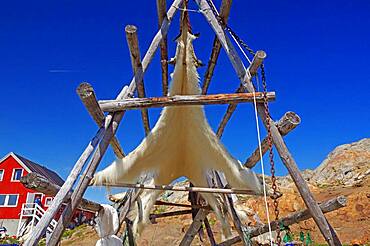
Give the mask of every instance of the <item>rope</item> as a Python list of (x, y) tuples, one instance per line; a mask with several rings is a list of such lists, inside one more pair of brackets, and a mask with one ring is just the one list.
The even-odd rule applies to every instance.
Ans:
[[(256, 99), (255, 90), (253, 90), (253, 100), (254, 110), (256, 125), (257, 135), (258, 141), (258, 145), (260, 157), (261, 168), (262, 172), (263, 188), (264, 197), (265, 207), (268, 223), (269, 232), (270, 240), (270, 245), (273, 246), (272, 234), (272, 230), (270, 222), (269, 211), (267, 199), (266, 184), (265, 178), (264, 165), (262, 149), (261, 142), (260, 132), (258, 116), (257, 109), (257, 104)], [(258, 82), (258, 77), (256, 77), (256, 78)]]
[[(263, 158), (261, 142), (260, 131), (258, 118), (257, 107), (256, 97), (255, 93), (255, 89), (253, 90), (254, 104), (254, 109), (256, 125), (258, 142), (259, 146), (259, 150), (262, 174), (263, 185), (263, 189), (265, 205), (266, 213), (268, 221), (269, 232), (270, 240), (270, 245), (273, 246), (272, 231), (270, 223), (269, 211), (267, 199), (266, 185)], [(222, 20), (215, 6), (211, 0), (206, 0), (211, 10), (221, 26), (227, 31), (239, 48), (246, 59), (247, 59), (250, 64), (251, 62), (245, 52), (244, 49), (248, 51), (251, 55), (255, 55), (255, 52)], [(265, 82), (264, 73), (264, 67), (262, 64), (261, 69), (263, 82)], [(256, 76), (257, 80), (257, 84), (259, 88), (258, 76)]]

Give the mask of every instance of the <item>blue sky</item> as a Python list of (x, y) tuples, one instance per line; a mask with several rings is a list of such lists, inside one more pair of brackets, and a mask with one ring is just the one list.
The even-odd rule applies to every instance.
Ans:
[[(157, 28), (157, 21), (155, 1), (65, 1), (4, 1), (0, 10), (0, 81), (1, 85), (0, 124), (0, 156), (12, 151), (52, 168), (65, 178), (91, 137), (95, 134), (97, 127), (90, 118), (74, 91), (83, 80), (91, 83), (100, 99), (112, 99), (131, 80), (132, 72), (124, 32), (125, 24), (137, 25), (141, 52), (144, 54)], [(256, 50), (261, 49), (267, 52), (266, 67), (269, 91), (276, 91), (277, 100), (271, 104), (271, 113), (276, 120), (291, 109), (302, 117), (302, 124), (285, 139), (301, 170), (316, 167), (335, 146), (370, 136), (370, 119), (369, 112), (370, 78), (368, 58), (370, 54), (370, 2), (365, 0), (351, 1), (263, 1), (259, 0), (241, 1), (234, 0), (229, 23), (246, 42)], [(239, 106), (224, 133), (223, 142), (234, 156), (244, 161), (257, 145), (253, 108), (246, 104)], [(129, 111), (125, 117), (117, 134), (126, 152), (133, 150), (144, 136), (139, 111)], [(209, 93), (233, 92), (239, 83), (226, 56), (222, 50)], [(194, 43), (197, 56), (204, 62), (208, 61), (214, 35), (202, 15), (198, 13), (190, 13), (194, 32), (202, 34)], [(144, 78), (148, 96), (159, 96), (161, 92), (161, 79), (158, 53)], [(206, 112), (212, 127), (216, 128), (227, 106), (208, 106)], [(178, 14), (169, 32), (169, 54), (173, 57), (175, 45), (173, 40), (178, 34)], [(103, 201), (104, 189), (88, 189), (87, 198)], [(115, 158), (110, 148), (98, 169), (103, 168)], [(150, 110), (151, 126), (158, 119), (159, 109)], [(286, 169), (277, 157), (276, 159), (278, 174), (287, 174)], [(204, 75), (206, 67), (199, 69), (200, 77)], [(190, 7), (196, 9), (195, 4), (191, 2)], [(218, 7), (221, 1), (215, 1)]]

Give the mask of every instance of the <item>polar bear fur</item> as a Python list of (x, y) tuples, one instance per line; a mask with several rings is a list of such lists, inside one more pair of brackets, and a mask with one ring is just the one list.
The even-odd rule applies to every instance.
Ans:
[[(166, 107), (162, 110), (160, 118), (148, 136), (141, 142), (139, 146), (124, 158), (115, 160), (110, 166), (95, 174), (92, 182), (94, 185), (122, 183), (135, 183), (141, 175), (149, 173), (154, 175), (150, 182), (156, 184), (168, 184), (180, 177), (185, 176), (196, 186), (207, 187), (206, 175), (208, 171), (215, 170), (223, 172), (230, 186), (234, 188), (245, 189), (252, 189), (258, 194), (263, 193), (263, 188), (255, 173), (241, 165), (239, 161), (231, 156), (215, 134), (208, 123), (202, 106), (178, 106), (174, 107)], [(169, 95), (197, 95), (201, 93), (199, 82), (199, 76), (196, 69), (196, 62), (192, 42), (196, 37), (185, 29), (177, 39), (176, 62), (172, 78)], [(134, 232), (138, 235), (148, 220), (150, 211), (161, 192), (145, 190), (141, 196), (142, 208), (142, 216), (138, 216), (134, 222)], [(222, 215), (215, 196), (208, 193), (202, 193), (204, 198), (212, 208), (221, 222), (225, 236), (230, 236), (230, 229)]]

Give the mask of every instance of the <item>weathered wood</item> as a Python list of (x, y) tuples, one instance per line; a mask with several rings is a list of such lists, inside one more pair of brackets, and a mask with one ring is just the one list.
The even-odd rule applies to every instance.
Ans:
[[(191, 212), (192, 216), (193, 221), (199, 210), (199, 208), (195, 208), (195, 206), (199, 205), (202, 198), (200, 197), (199, 193), (195, 192), (189, 192), (188, 195), (188, 202), (189, 200), (192, 206)], [(204, 238), (204, 232), (203, 227), (201, 227), (198, 232), (199, 237), (201, 242), (203, 242)], [(190, 187), (194, 187), (194, 186), (190, 181), (189, 185)]]
[[(71, 202), (68, 203), (49, 241), (50, 245), (55, 245), (57, 244), (64, 229), (67, 223), (71, 219), (72, 213), (79, 203), (99, 163), (107, 148), (110, 141), (116, 132), (119, 124), (125, 112), (120, 112), (106, 116), (105, 125), (102, 129), (103, 133), (103, 138), (99, 145), (99, 146), (87, 168), (88, 172), (82, 177), (71, 198)], [(128, 88), (126, 87), (121, 91), (117, 98), (118, 99), (126, 98), (132, 96), (136, 86), (135, 81), (143, 78), (143, 75), (147, 68), (155, 53), (163, 36), (167, 33), (170, 23), (174, 15), (182, 0), (175, 0), (167, 13), (168, 18), (163, 21), (161, 28), (157, 33), (152, 42), (142, 62), (143, 68), (143, 72), (137, 71)], [(25, 243), (25, 245), (35, 245), (40, 239), (43, 233), (53, 218), (57, 211), (51, 211), (49, 207), (47, 211), (48, 216), (44, 216), (36, 226), (34, 232)], [(65, 196), (63, 196), (63, 199), (55, 204), (61, 204)], [(72, 187), (66, 191), (69, 192)], [(73, 179), (73, 184), (74, 182), (76, 179)]]
[(219, 188), (197, 187), (176, 186), (170, 185), (157, 185), (135, 184), (120, 183), (112, 184), (108, 184), (104, 183), (99, 186), (110, 187), (132, 188), (139, 189), (160, 190), (182, 191), (186, 191), (206, 193), (211, 193), (232, 194), (242, 194), (255, 195), (259, 195), (261, 194), (257, 194), (252, 190), (243, 189), (227, 188), (229, 189), (223, 188)]
[[(220, 139), (222, 135), (227, 124), (237, 107), (237, 104), (230, 104), (227, 109), (221, 121), (217, 130), (216, 134)], [(248, 68), (249, 74), (252, 76), (256, 74), (258, 69), (261, 65), (266, 57), (266, 53), (263, 51), (257, 51), (249, 67)], [(236, 91), (236, 93), (243, 93), (245, 90), (243, 85), (240, 85)]]
[[(133, 70), (133, 73), (136, 74), (138, 70), (142, 70), (142, 66), (141, 62), (139, 46), (137, 33), (137, 29), (135, 26), (131, 25), (127, 25), (125, 28), (126, 37), (130, 53), (131, 62)], [(144, 127), (145, 134), (148, 135), (150, 131), (149, 118), (147, 109), (143, 108), (141, 110), (141, 114)], [(141, 98), (145, 98), (146, 96), (144, 84), (143, 80), (139, 81), (135, 80), (138, 97)]]
[(249, 72), (252, 76), (257, 74), (257, 72), (259, 68), (262, 64), (267, 55), (265, 51), (260, 50), (258, 51), (257, 51), (253, 58), (253, 59), (249, 67), (248, 68)]
[[(32, 172), (22, 177), (20, 181), (25, 187), (50, 196), (55, 196), (59, 191), (61, 187), (53, 183), (52, 183), (46, 178), (38, 173)], [(86, 210), (89, 210), (94, 212), (98, 212), (101, 208), (100, 204), (90, 201), (86, 199), (82, 199), (79, 208)], [(70, 199), (72, 192), (69, 192), (64, 202), (68, 201), (68, 199)]]
[(181, 215), (189, 214), (193, 213), (192, 212), (191, 208), (190, 210), (183, 210), (167, 212), (162, 213), (158, 214), (150, 214), (150, 217), (149, 215), (150, 220), (151, 220), (159, 218), (169, 217)]
[(191, 243), (194, 239), (195, 236), (198, 232), (203, 223), (207, 213), (205, 210), (201, 209), (200, 209), (194, 219), (192, 223), (188, 229), (185, 235), (180, 243), (180, 246), (186, 246), (191, 245)]
[(28, 246), (32, 246), (37, 244), (37, 243), (44, 234), (47, 228), (67, 197), (80, 173), (83, 167), (103, 136), (105, 131), (105, 127), (101, 127), (94, 137), (89, 143), (77, 161), (57, 195), (54, 197), (53, 202), (41, 219), (35, 227), (30, 237), (25, 241), (24, 245)]
[[(89, 83), (85, 82), (82, 82), (78, 87), (76, 91), (85, 107), (90, 115), (99, 127), (101, 127), (104, 122), (105, 117), (103, 112), (100, 108), (93, 88)], [(121, 159), (125, 156), (124, 152), (117, 138), (115, 137), (111, 140), (110, 144), (116, 156)]]
[[(305, 220), (312, 218), (312, 216), (309, 210), (305, 209), (289, 215), (276, 221), (271, 222), (270, 225), (272, 230), (275, 230), (279, 228), (280, 224), (287, 226), (298, 223)], [(331, 212), (346, 206), (347, 199), (343, 195), (335, 198), (325, 201), (319, 205), (322, 212), (325, 213)], [(258, 227), (255, 227), (249, 231), (251, 238), (258, 236), (269, 231), (269, 226), (266, 224)], [(241, 241), (239, 236), (233, 238), (223, 242), (218, 245), (220, 246), (225, 246), (234, 244)]]
[(119, 218), (121, 224), (126, 218), (131, 208), (134, 204), (141, 193), (143, 191), (139, 189), (136, 190), (131, 190), (131, 194), (126, 198), (128, 198), (124, 205), (120, 208), (118, 209), (119, 213)]
[[(138, 98), (130, 98), (123, 100), (107, 100), (99, 101), (99, 104), (103, 111), (112, 112), (120, 111), (124, 110), (154, 107), (178, 106), (193, 105), (202, 105), (219, 104), (238, 103), (249, 102), (253, 102), (254, 98), (253, 93), (232, 93), (230, 94), (224, 94), (202, 95), (178, 95), (166, 97)], [(270, 102), (275, 99), (275, 92), (267, 92), (267, 98)], [(263, 102), (263, 93), (258, 92), (256, 95), (256, 102)]]
[[(208, 62), (206, 73), (205, 72), (202, 89), (202, 93), (203, 95), (207, 94), (207, 93), (211, 79), (213, 75), (215, 67), (217, 63), (218, 57), (222, 46), (217, 37), (216, 35), (213, 42), (213, 46), (209, 61)], [(227, 24), (227, 22), (229, 15), (232, 2), (232, 0), (222, 0), (220, 10), (220, 18), (222, 19), (223, 23)]]
[(207, 234), (209, 238), (211, 246), (216, 246), (217, 244), (214, 237), (212, 230), (212, 229), (208, 220), (207, 215), (204, 220), (204, 224), (207, 232)]
[[(290, 111), (285, 113), (283, 117), (276, 123), (275, 124), (277, 127), (281, 135), (284, 136), (294, 129), (300, 124), (301, 120), (299, 116), (295, 113)], [(257, 163), (260, 160), (260, 156), (259, 147), (257, 147), (250, 157), (245, 161), (244, 165), (249, 168), (253, 168)], [(266, 136), (261, 143), (261, 147), (262, 155), (266, 153), (268, 151), (269, 147), (268, 143), (268, 139)]]
[[(216, 132), (217, 137), (220, 138), (221, 138), (225, 128), (227, 124), (235, 110), (237, 106), (237, 104), (229, 104), (227, 109), (220, 123)], [(243, 88), (241, 85), (236, 91), (235, 93), (239, 93), (243, 92)]]
[[(258, 104), (257, 107), (258, 113), (264, 123), (265, 127), (267, 127), (268, 119), (271, 126), (272, 139), (280, 157), (287, 168), (303, 199), (325, 239), (329, 245), (342, 245), (338, 240), (334, 242), (334, 238), (338, 238), (335, 234), (334, 230), (330, 230), (330, 226), (315, 200), (307, 185), (299, 171), (298, 167), (290, 153), (279, 131), (272, 120), (265, 114), (263, 105)], [(251, 80), (251, 76), (244, 67), (243, 63), (230, 40), (225, 33), (223, 29), (218, 22), (217, 18), (213, 13), (209, 5), (206, 0), (196, 0), (196, 1), (210, 25), (215, 32), (231, 62), (241, 82), (248, 92), (253, 92), (254, 90)]]
[[(163, 96), (166, 96), (168, 92), (168, 56), (167, 39), (167, 35), (164, 35), (162, 40), (160, 43), (160, 56), (161, 62), (162, 82), (162, 90)], [(163, 21), (166, 17), (166, 0), (157, 0), (157, 11), (159, 28), (161, 26)]]

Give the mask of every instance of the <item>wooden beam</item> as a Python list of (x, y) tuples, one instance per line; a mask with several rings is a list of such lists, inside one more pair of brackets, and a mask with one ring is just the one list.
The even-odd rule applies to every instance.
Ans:
[(183, 210), (167, 212), (162, 213), (158, 214), (150, 214), (149, 218), (151, 219), (149, 220), (153, 220), (159, 218), (169, 217), (181, 215), (190, 214), (192, 213), (192, 210), (190, 209), (188, 210)]
[(170, 206), (179, 207), (194, 208), (198, 209), (203, 208), (201, 209), (211, 210), (211, 207), (209, 206), (196, 205), (184, 204), (175, 203), (160, 201), (161, 200), (157, 200), (155, 204), (156, 205)]
[(209, 238), (211, 246), (217, 246), (217, 244), (214, 237), (211, 226), (208, 220), (207, 215), (204, 220), (204, 224), (207, 232), (207, 234)]
[[(126, 37), (130, 53), (131, 62), (133, 70), (134, 75), (135, 74), (136, 74), (140, 69), (142, 73), (142, 66), (141, 62), (139, 46), (137, 32), (137, 27), (136, 27), (132, 25), (127, 25), (125, 28)], [(148, 135), (150, 131), (149, 118), (147, 109), (143, 108), (141, 110), (141, 114), (144, 127), (145, 134)], [(135, 81), (138, 95), (139, 98), (145, 98), (146, 96), (143, 78), (141, 81)]]
[[(309, 210), (305, 209), (289, 215), (276, 221), (271, 222), (270, 225), (272, 230), (278, 229), (281, 224), (287, 226), (301, 222), (312, 218), (312, 216)], [(325, 213), (331, 212), (346, 206), (347, 199), (343, 195), (335, 198), (325, 201), (319, 205), (322, 212)], [(266, 224), (261, 226), (253, 228), (249, 232), (250, 238), (255, 237), (260, 235), (269, 231), (269, 226)], [(234, 244), (241, 241), (240, 237), (238, 236), (223, 242), (218, 245), (220, 246), (226, 246)]]
[[(341, 244), (339, 240), (334, 241), (335, 238), (338, 238), (334, 231), (330, 229), (330, 226), (324, 215), (320, 209), (301, 174), (280, 133), (273, 121), (269, 116), (265, 114), (263, 105), (259, 104), (257, 107), (258, 113), (266, 128), (269, 123), (274, 144), (279, 155), (282, 161), (287, 168), (305, 203), (312, 215), (321, 232), (328, 244), (332, 246)], [(207, 20), (218, 37), (236, 72), (241, 82), (248, 92), (253, 92), (254, 88), (251, 80), (251, 76), (247, 71), (235, 48), (219, 23), (216, 16), (212, 12), (211, 7), (206, 0), (195, 0), (199, 6)]]
[(180, 246), (186, 246), (191, 245), (191, 243), (194, 239), (195, 235), (197, 234), (203, 223), (207, 213), (205, 210), (201, 209), (200, 209), (194, 219), (192, 223), (188, 229), (185, 235), (180, 243)]
[[(130, 98), (123, 100), (107, 100), (99, 101), (99, 104), (103, 111), (112, 112), (134, 109), (150, 108), (154, 107), (158, 107), (194, 105), (226, 104), (230, 103), (234, 103), (253, 102), (254, 98), (253, 93), (233, 93), (229, 94), (224, 94), (202, 95), (178, 95), (166, 97), (138, 98)], [(259, 104), (263, 102), (263, 93), (257, 92), (255, 95), (256, 100)], [(270, 101), (275, 100), (275, 92), (267, 92), (267, 99)]]
[[(52, 183), (46, 178), (38, 173), (32, 172), (22, 177), (20, 181), (26, 188), (34, 190), (50, 196), (55, 196), (59, 191), (61, 187), (53, 183)], [(98, 212), (101, 208), (100, 204), (90, 201), (86, 199), (82, 199), (79, 207), (85, 210), (89, 210), (94, 212)], [(68, 201), (68, 199), (70, 199), (72, 192), (69, 192), (64, 202)]]
[[(294, 129), (300, 124), (301, 120), (299, 116), (295, 113), (291, 111), (285, 113), (283, 117), (277, 122), (275, 124), (277, 127), (281, 135), (284, 136)], [(244, 166), (248, 167), (249, 168), (253, 168), (257, 163), (260, 159), (260, 156), (259, 147), (257, 147), (250, 157), (245, 161)], [(266, 153), (268, 151), (269, 147), (268, 143), (268, 139), (266, 136), (261, 143), (261, 147), (262, 155)]]
[[(217, 137), (220, 138), (221, 138), (225, 128), (227, 124), (235, 110), (237, 106), (237, 104), (229, 104), (227, 109), (220, 123), (216, 132)], [(243, 92), (243, 88), (241, 85), (236, 91), (235, 93), (239, 93)]]
[(253, 76), (257, 74), (259, 68), (262, 64), (264, 60), (265, 58), (266, 60), (267, 55), (265, 51), (260, 50), (258, 51), (257, 51), (253, 58), (253, 59), (249, 67), (248, 66), (248, 70), (251, 76)]
[(75, 164), (62, 187), (56, 196), (54, 197), (53, 202), (34, 229), (32, 233), (23, 245), (28, 246), (32, 246), (37, 244), (37, 243), (44, 234), (47, 228), (51, 222), (55, 215), (59, 210), (71, 190), (83, 167), (94, 150), (103, 137), (106, 128), (102, 127), (99, 130), (89, 143)]
[[(91, 180), (95, 171), (103, 156), (108, 146), (110, 141), (115, 134), (125, 112), (118, 112), (120, 113), (106, 115), (105, 126), (101, 128), (101, 136), (98, 134), (102, 139), (97, 150), (94, 154), (87, 168), (88, 172), (82, 177), (73, 194), (72, 193), (71, 201), (64, 210), (56, 228), (51, 236), (49, 243), (52, 246), (57, 244), (67, 223), (69, 222), (72, 216), (74, 209), (76, 209), (81, 200), (83, 195)], [(71, 189), (77, 177), (81, 173), (76, 170), (80, 167), (79, 163), (85, 163), (87, 159), (95, 148), (90, 149), (91, 141), (88, 146), (73, 169), (70, 175), (72, 177), (66, 181), (62, 188), (55, 198), (52, 207), (49, 208), (46, 213), (41, 219), (24, 245), (29, 246), (33, 246), (38, 242), (61, 205), (65, 197)], [(154, 56), (155, 51), (158, 47), (163, 35), (167, 34), (170, 23), (177, 9), (183, 0), (175, 0), (167, 13), (167, 19), (163, 21), (161, 28), (157, 33), (152, 42), (142, 62), (143, 67), (143, 71), (136, 73), (128, 88), (126, 87), (121, 91), (117, 98), (118, 99), (127, 98), (132, 96), (136, 86), (135, 81), (143, 78), (143, 75)], [(70, 188), (65, 184), (69, 184), (72, 183)], [(56, 208), (53, 208), (54, 203)], [(55, 199), (58, 198), (57, 203)]]
[[(162, 81), (162, 91), (164, 97), (168, 94), (168, 56), (167, 39), (167, 35), (165, 35), (160, 43), (160, 57), (161, 61)], [(162, 25), (163, 21), (166, 17), (166, 0), (157, 0), (157, 11), (159, 28)]]
[[(216, 35), (213, 42), (213, 46), (209, 61), (208, 62), (207, 69), (204, 77), (202, 89), (202, 93), (203, 95), (207, 94), (208, 88), (212, 78), (219, 54), (222, 46), (217, 37)], [(232, 2), (232, 0), (222, 0), (220, 10), (220, 16), (223, 22), (223, 23), (227, 24), (227, 22), (229, 15)]]
[[(249, 67), (248, 68), (249, 74), (252, 76), (256, 75), (259, 67), (260, 67), (267, 55), (264, 51), (257, 51)], [(222, 135), (227, 124), (235, 110), (236, 110), (237, 104), (230, 104), (227, 109), (221, 121), (217, 130), (216, 134), (220, 139)], [(243, 93), (245, 90), (243, 85), (241, 84), (237, 90), (236, 89), (236, 93)]]
[[(102, 126), (104, 122), (105, 116), (103, 112), (100, 108), (93, 88), (89, 83), (85, 82), (83, 82), (78, 86), (76, 91), (85, 107), (90, 115), (99, 127), (101, 127)], [(124, 152), (117, 138), (115, 137), (111, 140), (110, 144), (116, 156), (121, 159), (125, 156)]]
[(191, 192), (211, 193), (232, 194), (239, 194), (256, 195), (260, 195), (255, 193), (255, 191), (251, 190), (243, 189), (227, 188), (229, 189), (223, 188), (219, 188), (197, 187), (176, 186), (170, 185), (157, 185), (135, 184), (120, 183), (112, 184), (108, 184), (104, 183), (98, 186), (111, 187), (131, 188), (138, 189), (160, 190), (182, 191)]

